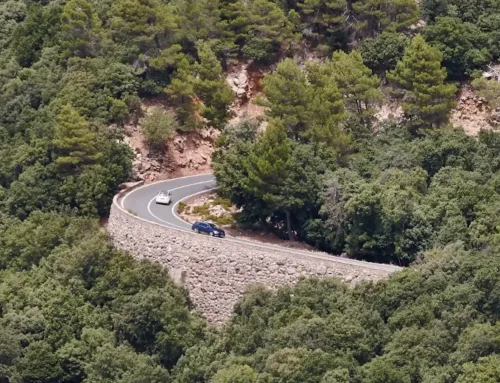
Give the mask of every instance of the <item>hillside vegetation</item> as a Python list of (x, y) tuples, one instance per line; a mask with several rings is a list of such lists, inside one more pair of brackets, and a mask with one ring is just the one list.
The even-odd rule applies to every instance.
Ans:
[[(477, 75), (489, 62), (500, 57), (500, 1), (494, 0), (409, 0), (0, 0), (0, 383), (161, 383), (439, 383), (500, 382), (500, 172), (500, 135), (486, 131), (473, 138), (447, 123), (460, 81), (468, 80), (495, 109), (500, 95), (498, 82)], [(160, 153), (169, 134), (211, 126), (221, 131), (212, 163), (222, 194), (239, 208), (238, 224), (271, 231), (334, 253), (346, 252), (350, 257), (412, 266), (382, 282), (349, 288), (337, 280), (309, 280), (272, 292), (260, 286), (251, 287), (224, 328), (213, 329), (195, 314), (187, 292), (172, 282), (166, 270), (116, 250), (96, 222), (106, 215), (117, 186), (129, 178), (133, 153), (123, 142), (124, 124), (143, 117), (147, 144)], [(273, 69), (262, 81), (262, 96), (256, 101), (266, 109), (267, 127), (262, 133), (252, 119), (228, 126), (233, 93), (225, 79), (227, 67), (242, 60)], [(375, 111), (389, 97), (403, 105), (403, 121), (375, 122)], [(141, 99), (163, 98), (169, 106), (142, 117)]]

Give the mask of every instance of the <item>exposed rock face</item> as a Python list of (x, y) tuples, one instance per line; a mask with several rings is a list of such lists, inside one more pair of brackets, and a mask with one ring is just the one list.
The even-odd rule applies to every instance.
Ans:
[(378, 123), (380, 123), (386, 120), (393, 120), (397, 122), (401, 121), (403, 117), (403, 110), (401, 105), (397, 103), (393, 102), (388, 102), (377, 107), (377, 111), (374, 116)]
[(236, 65), (229, 70), (226, 80), (232, 89), (235, 95), (235, 99), (233, 107), (237, 107), (242, 105), (249, 101), (251, 96), (250, 92), (249, 79), (249, 74), (248, 69), (251, 64), (250, 62), (243, 62)]
[(132, 149), (135, 157), (132, 164), (132, 172), (130, 176), (130, 181), (143, 181), (147, 182), (181, 176), (191, 175), (206, 172), (211, 169), (211, 156), (214, 149), (214, 143), (220, 132), (213, 128), (203, 128), (193, 132), (176, 132), (166, 141), (163, 153), (152, 153), (145, 142), (140, 130), (140, 125), (126, 125), (125, 128), (126, 135), (124, 139), (125, 143)]
[(167, 141), (167, 153), (168, 169), (173, 176), (183, 176), (206, 172), (211, 169), (211, 158), (214, 148), (215, 141), (221, 132), (213, 128), (203, 128), (195, 132), (185, 133), (176, 133)]
[(236, 124), (243, 119), (249, 119), (258, 120), (263, 118), (265, 114), (265, 108), (254, 103), (255, 98), (262, 95), (262, 86), (261, 81), (265, 75), (271, 72), (272, 68), (256, 68), (251, 61), (239, 63), (229, 68), (226, 80), (235, 93), (235, 99), (230, 108), (231, 113), (233, 117), (229, 122), (230, 126)]
[(304, 277), (339, 277), (352, 284), (362, 280), (376, 280), (386, 277), (398, 268), (389, 268), (381, 270), (360, 263), (355, 265), (344, 263), (339, 259), (321, 253), (297, 254), (284, 249), (267, 249), (258, 245), (244, 244), (224, 239), (213, 238), (168, 228), (144, 221), (120, 209), (117, 205), (113, 203), (107, 228), (116, 246), (131, 253), (134, 257), (158, 262), (168, 268), (171, 275), (179, 282), (187, 287), (198, 311), (202, 313), (209, 322), (217, 324), (222, 322), (230, 317), (234, 304), (238, 301), (249, 284), (262, 284), (270, 288), (274, 288), (293, 283)]
[(237, 98), (242, 104), (243, 100), (247, 100), (248, 84), (248, 74), (247, 65), (243, 65), (240, 70), (229, 74), (227, 78), (227, 82), (231, 87), (235, 94)]
[(454, 126), (463, 128), (468, 135), (477, 135), (481, 129), (490, 130), (494, 128), (496, 124), (495, 118), (496, 114), (491, 111), (487, 104), (486, 100), (478, 96), (476, 92), (469, 86), (464, 86), (460, 91), (456, 108), (451, 111), (450, 117), (450, 121)]

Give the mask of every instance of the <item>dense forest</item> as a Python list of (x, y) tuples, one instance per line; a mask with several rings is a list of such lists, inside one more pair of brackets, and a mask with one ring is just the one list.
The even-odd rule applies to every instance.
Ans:
[[(500, 145), (500, 134), (483, 131), (475, 138), (447, 122), (461, 82), (469, 82), (493, 109), (500, 104), (500, 84), (480, 77), (485, 66), (500, 57), (500, 0), (420, 0), (359, 0), (0, 0), (0, 382), (18, 383), (154, 383), (159, 382), (264, 383), (440, 383), (500, 382)], [(237, 224), (309, 243), (320, 249), (357, 258), (412, 266), (379, 283), (361, 283), (352, 289), (338, 280), (308, 280), (273, 292), (254, 285), (236, 306), (231, 320), (221, 328), (213, 328), (194, 312), (188, 292), (173, 283), (165, 269), (116, 250), (96, 220), (106, 215), (118, 185), (128, 180), (133, 156), (123, 141), (125, 123), (143, 118), (142, 100), (161, 96), (169, 105), (168, 111), (156, 109), (141, 122), (147, 144), (159, 149), (172, 131), (191, 131), (207, 125), (221, 130), (213, 160), (220, 191), (241, 209)], [(224, 77), (229, 66), (243, 60), (272, 70), (262, 81), (262, 95), (256, 102), (266, 108), (267, 129), (261, 133), (258, 121), (245, 120), (236, 125), (227, 125), (234, 96)], [(402, 104), (403, 120), (376, 122), (375, 110), (389, 98)]]

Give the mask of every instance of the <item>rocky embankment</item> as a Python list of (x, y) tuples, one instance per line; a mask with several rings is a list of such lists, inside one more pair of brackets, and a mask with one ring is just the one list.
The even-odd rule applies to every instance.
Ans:
[(364, 280), (378, 280), (387, 276), (400, 268), (387, 265), (372, 264), (335, 257), (326, 254), (292, 250), (255, 243), (253, 244), (228, 238), (218, 239), (169, 228), (142, 220), (121, 209), (117, 204), (113, 204), (108, 224), (108, 230), (118, 248), (128, 251), (137, 259), (147, 259), (165, 265), (173, 277), (187, 287), (198, 311), (204, 315), (210, 323), (221, 323), (230, 317), (234, 305), (242, 296), (250, 284), (261, 284), (271, 289), (294, 283), (304, 277), (337, 277), (351, 284)]

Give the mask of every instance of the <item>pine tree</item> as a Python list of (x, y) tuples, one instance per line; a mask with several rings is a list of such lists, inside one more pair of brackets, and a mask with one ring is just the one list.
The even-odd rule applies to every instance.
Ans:
[(127, 50), (134, 51), (138, 49), (142, 53), (149, 57), (151, 50), (154, 51), (166, 49), (173, 43), (173, 39), (179, 32), (178, 21), (169, 6), (158, 0), (117, 0), (112, 2), (110, 24), (111, 34), (114, 40), (122, 45)]
[(97, 31), (100, 26), (100, 20), (93, 12), (87, 0), (70, 0), (65, 5), (61, 16), (62, 26), (62, 46), (66, 50), (65, 54), (67, 57), (74, 56), (83, 57), (97, 55), (96, 48), (99, 44), (99, 35)]
[(416, 0), (353, 0), (351, 5), (353, 12), (353, 18), (356, 22), (355, 25), (357, 30), (358, 38), (372, 37), (387, 29), (393, 31), (403, 31), (413, 24), (417, 22), (419, 12)]
[(275, 60), (277, 56), (285, 51), (289, 50), (296, 36), (293, 33), (294, 26), (288, 19), (282, 9), (274, 3), (268, 0), (249, 0), (247, 12), (249, 24), (247, 40), (242, 51), (245, 56), (260, 62), (267, 62)]
[(250, 172), (248, 188), (254, 191), (255, 194), (259, 194), (265, 199), (271, 199), (273, 195), (279, 195), (282, 182), (286, 177), (287, 164), (291, 153), (291, 147), (286, 134), (286, 130), (283, 122), (279, 119), (272, 119), (269, 124), (265, 132), (257, 142), (252, 152), (249, 157), (248, 168)]
[(229, 117), (229, 113), (228, 108), (233, 99), (234, 95), (232, 90), (225, 80), (223, 74), (223, 70), (221, 65), (208, 43), (202, 43), (198, 45), (198, 55), (200, 62), (195, 65), (195, 70), (197, 74), (197, 78), (195, 82), (195, 90), (198, 97), (200, 97), (204, 104), (204, 108), (202, 112), (203, 117), (206, 118), (209, 124), (218, 127), (222, 127)]
[(307, 66), (307, 79), (310, 89), (311, 98), (308, 102), (307, 117), (307, 128), (304, 135), (310, 142), (327, 144), (332, 149), (337, 149), (338, 145), (342, 146), (345, 138), (340, 126), (347, 116), (343, 100), (343, 96), (340, 91), (331, 70), (331, 66), (323, 63), (312, 63)]
[(403, 105), (403, 110), (413, 130), (423, 127), (434, 127), (439, 126), (446, 122), (449, 111), (453, 108), (455, 101), (456, 86), (452, 84), (445, 84), (446, 74), (446, 69), (441, 66), (443, 57), (441, 52), (427, 44), (421, 35), (417, 35), (406, 50), (403, 59), (397, 65), (394, 71), (389, 72), (387, 77), (393, 84), (403, 89), (405, 93), (405, 99)]
[(133, 42), (137, 43), (139, 42), (148, 46), (154, 40), (154, 36), (157, 31), (157, 18), (155, 6), (157, 1), (125, 0), (117, 0), (112, 3), (110, 26), (114, 39), (124, 44)]
[(314, 64), (309, 66), (306, 74), (298, 66), (296, 62), (288, 58), (279, 64), (275, 72), (264, 78), (264, 92), (268, 100), (263, 104), (268, 106), (267, 114), (271, 117), (281, 119), (286, 127), (288, 137), (300, 142), (325, 143), (333, 148), (339, 146), (343, 147), (347, 139), (341, 129), (340, 124), (347, 117), (341, 95), (331, 71), (323, 64)]
[(219, 0), (220, 14), (220, 20), (217, 26), (217, 28), (221, 37), (221, 52), (225, 58), (234, 57), (238, 56), (247, 39), (249, 22), (247, 11), (247, 8), (242, 0)]
[(341, 129), (341, 124), (347, 116), (343, 102), (342, 95), (333, 79), (332, 77), (322, 88), (314, 88), (313, 97), (310, 104), (309, 113), (310, 118), (307, 129), (304, 135), (311, 143), (327, 145), (329, 149), (337, 153), (341, 153), (350, 145), (351, 141), (350, 137)]
[(217, 26), (220, 20), (220, 10), (218, 2), (211, 0), (174, 0), (169, 2), (172, 7), (172, 11), (176, 16), (178, 20), (180, 40), (193, 44), (199, 40), (206, 40), (209, 35), (211, 39), (219, 37)]
[(78, 166), (95, 162), (101, 157), (95, 145), (96, 141), (96, 136), (93, 132), (89, 130), (88, 124), (83, 117), (79, 115), (77, 111), (69, 105), (65, 105), (62, 109), (58, 117), (58, 121), (55, 131), (55, 136), (53, 140), (53, 144), (57, 155), (56, 162), (63, 166)]
[(194, 102), (195, 93), (194, 88), (195, 79), (192, 74), (192, 68), (185, 56), (179, 59), (177, 64), (177, 68), (169, 85), (165, 90), (165, 93), (170, 96), (170, 98), (175, 107), (176, 114), (179, 121), (182, 125), (189, 129), (196, 127), (198, 123), (196, 113), (198, 108)]
[(306, 36), (313, 37), (318, 43), (323, 37), (329, 41), (335, 43), (337, 42), (342, 44), (347, 40), (346, 36), (347, 26), (348, 4), (347, 0), (304, 0), (298, 3), (298, 7), (302, 16), (303, 23), (303, 28), (306, 32)]
[(331, 62), (332, 74), (343, 96), (346, 107), (351, 113), (355, 113), (365, 124), (369, 124), (375, 112), (374, 106), (375, 106), (383, 101), (383, 95), (379, 88), (380, 84), (380, 79), (375, 75), (373, 75), (371, 70), (363, 64), (363, 60), (359, 52), (355, 51), (348, 54), (341, 51), (336, 51), (333, 56), (333, 61)]
[(266, 202), (271, 210), (284, 212), (287, 217), (287, 231), (290, 240), (293, 240), (290, 211), (287, 201), (287, 195), (284, 187), (288, 174), (288, 169), (292, 151), (291, 143), (287, 137), (285, 125), (280, 119), (272, 119), (265, 133), (256, 143), (248, 158), (244, 163), (247, 170), (248, 177), (245, 183), (245, 188), (252, 194)]
[(310, 88), (307, 83), (307, 79), (305, 73), (304, 74), (293, 59), (284, 59), (277, 67), (275, 72), (265, 77), (263, 81), (264, 91), (267, 98), (268, 114), (270, 117), (281, 118), (286, 129), (288, 136), (298, 140), (301, 135), (306, 130), (308, 111), (312, 94)]

